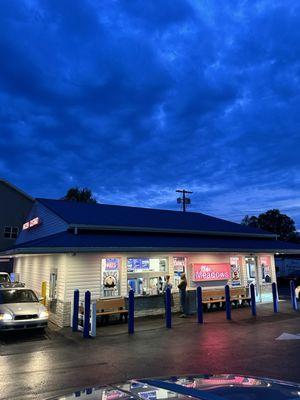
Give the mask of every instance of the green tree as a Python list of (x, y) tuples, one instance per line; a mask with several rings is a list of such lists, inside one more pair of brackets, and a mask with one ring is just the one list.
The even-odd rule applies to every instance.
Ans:
[(242, 225), (244, 225), (258, 228), (259, 227), (258, 222), (258, 218), (256, 216), (252, 216), (246, 215), (241, 222)]
[(296, 231), (295, 224), (292, 218), (291, 218), (285, 214), (283, 214), (277, 209), (272, 209), (260, 214), (258, 217), (253, 216), (249, 217), (248, 215), (244, 217), (241, 224), (257, 227), (261, 229), (278, 235), (279, 239), (287, 241), (290, 240), (295, 240), (296, 236)]
[(96, 199), (92, 196), (92, 192), (91, 190), (87, 188), (83, 188), (81, 189), (77, 187), (75, 187), (69, 189), (66, 194), (63, 198), (64, 200), (81, 202), (88, 203), (97, 203)]

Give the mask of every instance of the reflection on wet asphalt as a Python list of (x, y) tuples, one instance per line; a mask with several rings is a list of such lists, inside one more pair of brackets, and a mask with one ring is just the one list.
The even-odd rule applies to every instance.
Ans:
[(258, 307), (258, 317), (252, 318), (249, 308), (232, 311), (232, 322), (227, 322), (223, 311), (204, 313), (205, 325), (198, 325), (193, 317), (183, 319), (174, 316), (172, 329), (166, 330), (163, 317), (136, 321), (136, 334), (128, 336), (126, 324), (98, 327), (96, 339), (83, 339), (80, 333), (73, 334), (70, 328), (59, 330), (49, 328), (44, 333), (35, 331), (9, 333), (0, 339), (0, 399), (43, 399), (62, 390), (95, 386), (102, 384), (121, 382), (129, 378), (137, 378), (183, 374), (204, 373), (229, 373), (265, 376), (294, 381), (300, 381), (300, 341), (276, 341), (275, 339), (284, 332), (293, 333), (300, 333), (300, 312), (292, 312), (289, 302), (280, 302), (280, 313), (276, 315), (272, 313), (272, 305)]

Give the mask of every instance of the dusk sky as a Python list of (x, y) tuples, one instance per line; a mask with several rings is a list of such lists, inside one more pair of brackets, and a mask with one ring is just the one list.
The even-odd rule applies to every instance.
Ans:
[(177, 209), (175, 189), (185, 188), (193, 191), (191, 211), (198, 211), (239, 222), (247, 214), (257, 214), (272, 208), (277, 208), (294, 218), (300, 228), (300, 3), (296, 0), (236, 0), (68, 0), (0, 0), (0, 176), (35, 197), (61, 198), (71, 186), (89, 187), (101, 203)]

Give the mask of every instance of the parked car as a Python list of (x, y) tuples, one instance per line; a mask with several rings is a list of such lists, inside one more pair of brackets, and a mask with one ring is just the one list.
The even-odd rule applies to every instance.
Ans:
[(282, 400), (290, 400), (295, 399), (299, 400), (300, 384), (264, 378), (230, 375), (200, 375), (192, 376), (186, 376), (157, 379), (150, 379), (132, 380), (122, 384), (83, 389), (76, 392), (52, 398), (52, 400), (70, 400), (76, 398), (82, 398), (92, 400), (106, 399), (119, 400), (139, 399), (144, 400), (185, 399), (190, 400), (194, 398), (206, 400), (259, 400), (263, 399)]
[(4, 284), (11, 283), (10, 275), (6, 272), (0, 272), (0, 284)]
[(295, 293), (296, 297), (300, 302), (300, 285), (295, 288)]
[(40, 300), (36, 295), (33, 290), (25, 288), (6, 288), (0, 287), (0, 331), (14, 330), (18, 329), (45, 328), (48, 322), (48, 312), (44, 305), (40, 304)]
[(10, 276), (7, 272), (0, 272), (0, 287), (25, 287), (25, 284), (20, 282), (12, 282)]

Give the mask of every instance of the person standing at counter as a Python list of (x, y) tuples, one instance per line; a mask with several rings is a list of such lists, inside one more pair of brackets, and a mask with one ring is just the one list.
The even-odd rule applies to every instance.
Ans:
[(182, 315), (179, 317), (184, 318), (187, 316), (186, 313), (186, 293), (187, 281), (185, 273), (182, 273), (181, 275), (181, 279), (179, 284), (178, 287), (180, 294), (180, 303)]

